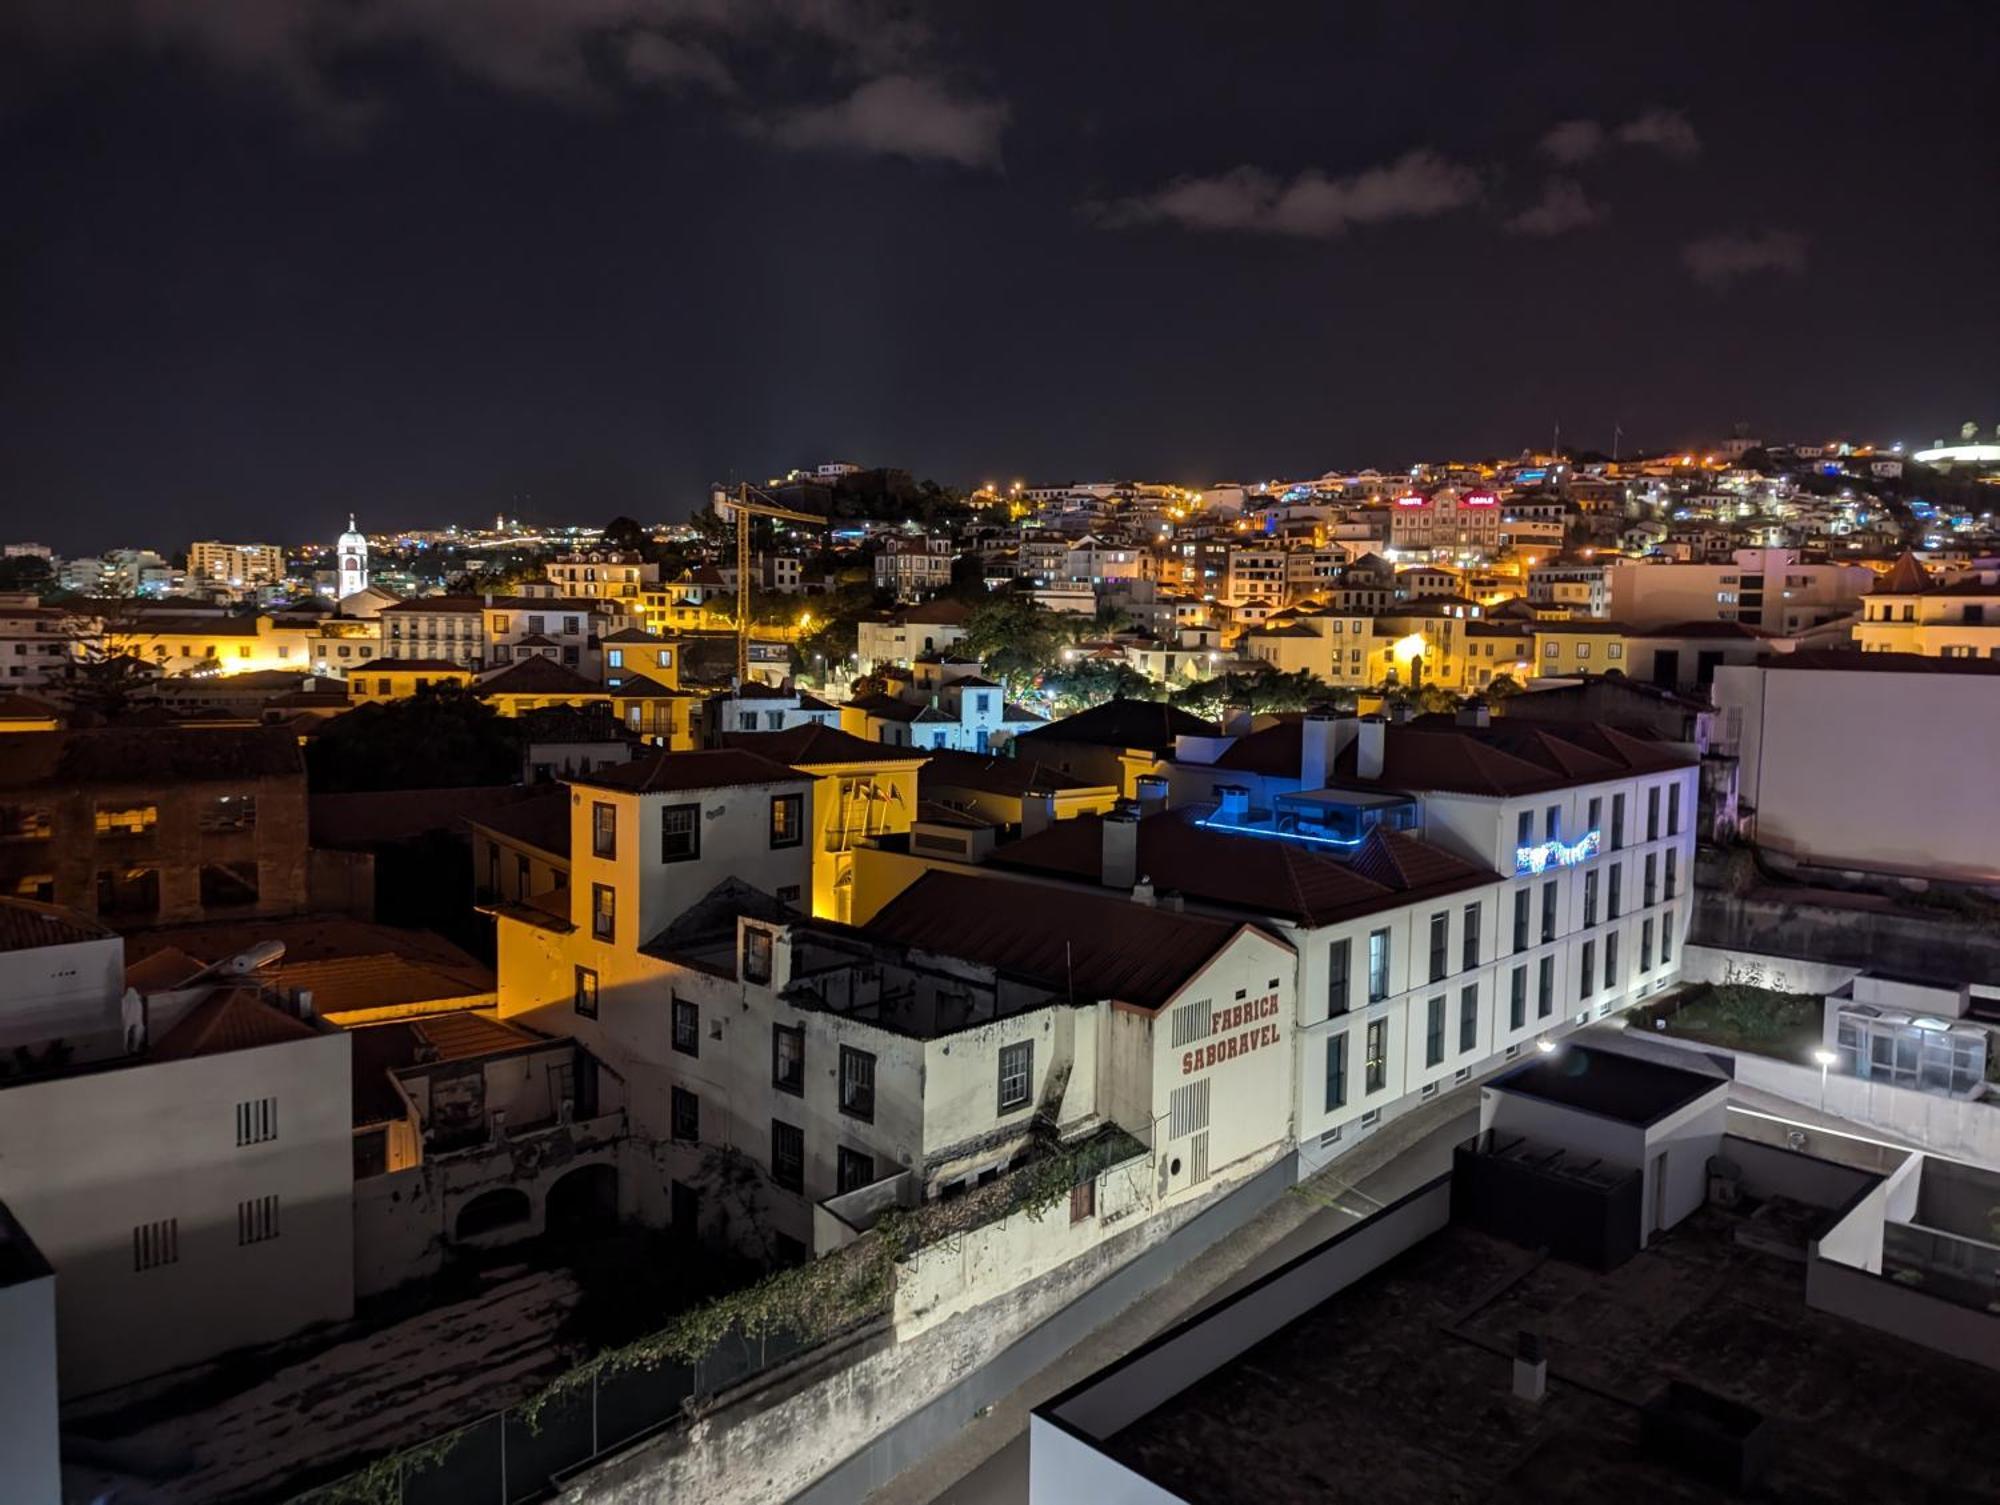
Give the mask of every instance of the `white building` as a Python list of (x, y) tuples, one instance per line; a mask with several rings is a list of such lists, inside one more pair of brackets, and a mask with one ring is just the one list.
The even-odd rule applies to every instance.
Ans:
[(232, 544), (215, 541), (198, 541), (190, 544), (188, 573), (191, 585), (216, 587), (237, 595), (253, 593), (259, 588), (279, 584), (286, 576), (283, 549), (276, 545), (251, 543)]
[(16, 692), (59, 682), (65, 677), (76, 654), (76, 644), (85, 634), (83, 621), (58, 608), (42, 606), (34, 593), (0, 593), (0, 692)]
[(886, 664), (908, 668), (916, 658), (926, 654), (947, 652), (964, 640), (970, 607), (956, 600), (939, 600), (902, 609), (882, 617), (862, 620), (857, 626), (858, 660), (862, 673), (876, 673)]
[(1802, 564), (1796, 551), (1784, 549), (1738, 549), (1729, 563), (1620, 563), (1608, 569), (1610, 617), (1630, 627), (1646, 629), (1697, 621), (1731, 622), (1789, 635), (1856, 613), (1875, 575), (1864, 565)]
[(336, 543), (336, 577), (335, 600), (343, 601), (368, 589), (368, 543), (365, 535), (358, 530), (354, 515), (350, 514), (349, 526)]
[(914, 660), (910, 684), (899, 693), (857, 697), (848, 703), (844, 719), (862, 721), (856, 733), (868, 740), (900, 747), (985, 752), (999, 750), (1021, 733), (1045, 724), (1045, 718), (1007, 701), (1002, 685), (984, 677), (980, 663), (932, 653)]
[(899, 600), (914, 601), (951, 585), (954, 554), (950, 539), (941, 537), (889, 538), (875, 560), (874, 577), (878, 587), (894, 591)]
[(252, 968), (145, 994), (125, 988), (122, 940), (71, 910), (0, 899), (0, 1039), (18, 1065), (0, 1089), (0, 1195), (56, 1271), (60, 1388), (65, 1396), (83, 1395), (349, 1316), (353, 1309), (351, 1068), (347, 1035), (313, 1016), (308, 998), (284, 998), (259, 986)]
[(1862, 604), (1862, 614), (1854, 629), (1854, 640), (1864, 651), (1917, 654), (1945, 658), (2000, 659), (2000, 564), (1990, 561), (1961, 572), (1933, 575), (1914, 556), (1906, 553), (1888, 573), (1876, 580)]

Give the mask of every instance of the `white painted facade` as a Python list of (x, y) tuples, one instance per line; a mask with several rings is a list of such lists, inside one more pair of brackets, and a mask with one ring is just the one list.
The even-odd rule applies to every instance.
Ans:
[(1790, 634), (1857, 612), (1875, 574), (1865, 566), (1800, 562), (1797, 551), (1782, 549), (1738, 549), (1728, 563), (1650, 563), (1613, 565), (1607, 572), (1610, 618), (1631, 628), (1648, 629), (1695, 621), (1730, 621), (1776, 633)]

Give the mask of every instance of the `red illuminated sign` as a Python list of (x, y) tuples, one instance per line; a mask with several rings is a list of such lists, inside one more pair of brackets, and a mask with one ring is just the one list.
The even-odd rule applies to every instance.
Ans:
[(1461, 496), (1461, 505), (1472, 506), (1494, 506), (1498, 504), (1498, 498), (1496, 494), (1487, 492), (1474, 492)]
[(1409, 494), (1396, 498), (1396, 505), (1404, 507), (1419, 507), (1429, 505), (1430, 498), (1419, 494)]

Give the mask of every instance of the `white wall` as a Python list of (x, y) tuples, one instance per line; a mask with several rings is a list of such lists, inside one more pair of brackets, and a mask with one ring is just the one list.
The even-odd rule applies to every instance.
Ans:
[[(57, 1390), (58, 1374), (55, 1277), (47, 1273), (0, 1284), (0, 1478), (4, 1478), (6, 1498), (24, 1505), (57, 1505), (61, 1498)], [(0, 1226), (0, 1240), (8, 1235)]]
[(37, 1047), (58, 1038), (68, 1041), (80, 1060), (124, 1048), (120, 1001), (124, 988), (124, 942), (114, 935), (98, 939), (59, 945), (25, 947), (0, 953), (0, 1053), (10, 1054), (17, 1045)]
[[(1727, 737), (1740, 725), (1740, 797), (1755, 808), (1757, 842), (1816, 865), (1943, 877), (1974, 883), (2000, 883), (2000, 803), (1991, 796), (1992, 751), (2000, 742), (2000, 676), (1726, 667), (1717, 672), (1714, 690)], [(1855, 797), (1856, 769), (1885, 770), (1884, 776), (1869, 779), (1866, 798)], [(1947, 750), (1943, 756), (1923, 756), (1921, 777), (1903, 772), (1925, 747)]]
[[(0, 1194), (57, 1272), (63, 1394), (71, 1397), (288, 1335), (310, 1324), (352, 1315), (354, 1286), (350, 1043), (347, 1034), (336, 1031), (313, 1039), (18, 1085), (0, 1091)], [(143, 1271), (134, 1270), (134, 1226), (170, 1218), (178, 1219), (178, 1262)], [(238, 1203), (273, 1193), (280, 1198), (280, 1236), (267, 1242), (238, 1246)], [(273, 1142), (237, 1147), (235, 1105), (275, 1096), (279, 1134)]]

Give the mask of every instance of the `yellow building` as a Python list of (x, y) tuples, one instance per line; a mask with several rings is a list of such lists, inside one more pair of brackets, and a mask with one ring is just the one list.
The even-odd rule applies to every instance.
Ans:
[(1462, 649), (1465, 659), (1466, 687), (1469, 692), (1478, 692), (1503, 676), (1521, 685), (1533, 672), (1535, 644), (1533, 623), (1488, 620), (1466, 625)]
[(615, 688), (607, 687), (612, 708), (621, 726), (647, 741), (674, 751), (692, 750), (697, 744), (694, 723), (695, 709), (703, 698), (700, 693), (660, 684), (642, 675), (627, 674)]
[(594, 704), (609, 707), (613, 696), (607, 689), (547, 656), (536, 654), (483, 674), (474, 682), (473, 693), (493, 706), (500, 715), (511, 717), (546, 708), (582, 709)]
[(365, 671), (351, 674), (348, 681), (349, 696), (356, 704), (410, 698), (422, 690), (448, 686), (466, 690), (472, 682), (473, 670), (446, 660), (417, 658), (413, 659), (377, 659)]
[(815, 779), (809, 813), (813, 892), (811, 910), (814, 917), (853, 922), (853, 853), (867, 838), (908, 833), (918, 808), (918, 772), (927, 759), (925, 752), (866, 741), (833, 727), (812, 723), (776, 732), (727, 734), (725, 744), (787, 765)]
[(655, 685), (677, 690), (680, 686), (682, 644), (638, 628), (626, 628), (603, 636), (600, 641), (605, 684), (615, 689), (627, 676), (641, 676)]
[(1933, 576), (1912, 554), (1906, 554), (1875, 583), (1862, 603), (1861, 617), (1853, 626), (1854, 643), (1864, 652), (1903, 652), (1932, 657), (2000, 659), (2000, 574), (1989, 567)]
[(1625, 628), (1615, 623), (1576, 620), (1564, 621), (1543, 620), (1534, 624), (1533, 675), (1537, 677), (1569, 677), (1626, 670)]

